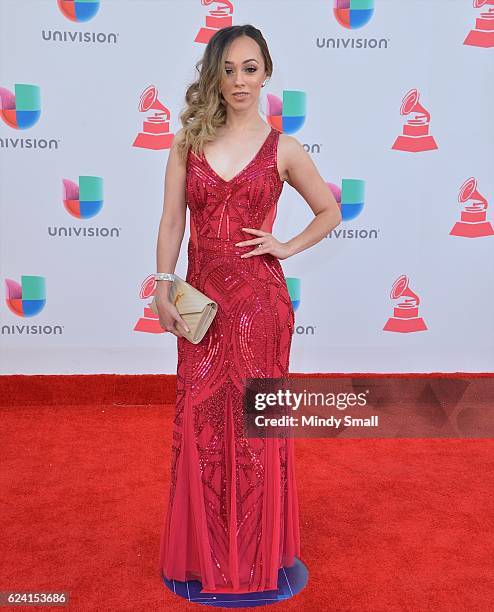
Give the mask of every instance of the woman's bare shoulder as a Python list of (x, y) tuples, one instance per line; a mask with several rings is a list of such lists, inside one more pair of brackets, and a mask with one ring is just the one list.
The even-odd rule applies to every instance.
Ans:
[(185, 133), (185, 129), (186, 128), (182, 127), (174, 134), (173, 144), (177, 145), (183, 141)]
[(281, 180), (288, 181), (289, 177), (288, 170), (299, 148), (303, 148), (300, 142), (294, 137), (280, 132), (278, 146), (278, 168)]
[(175, 134), (172, 142), (170, 154), (172, 157), (176, 159), (177, 163), (185, 168), (186, 160), (187, 156), (187, 152), (180, 147), (179, 151), (179, 145), (184, 142), (185, 134), (185, 130), (182, 126)]
[(283, 148), (285, 150), (295, 150), (299, 147), (302, 146), (298, 139), (293, 136), (286, 134), (281, 132), (279, 138), (280, 144), (280, 148)]

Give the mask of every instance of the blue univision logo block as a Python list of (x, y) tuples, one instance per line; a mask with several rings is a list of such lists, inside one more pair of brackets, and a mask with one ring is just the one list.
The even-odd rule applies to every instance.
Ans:
[(348, 221), (356, 218), (360, 214), (363, 209), (365, 199), (364, 195), (365, 185), (365, 181), (361, 179), (342, 179), (341, 198), (341, 212), (343, 221)]

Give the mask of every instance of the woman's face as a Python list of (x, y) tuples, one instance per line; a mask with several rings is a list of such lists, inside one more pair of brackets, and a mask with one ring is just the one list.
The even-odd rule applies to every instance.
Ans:
[[(246, 109), (253, 104), (257, 105), (262, 84), (266, 77), (264, 62), (259, 46), (255, 40), (248, 36), (240, 36), (232, 41), (226, 54), (220, 88), (225, 102), (236, 110)], [(234, 95), (241, 92), (246, 95)]]

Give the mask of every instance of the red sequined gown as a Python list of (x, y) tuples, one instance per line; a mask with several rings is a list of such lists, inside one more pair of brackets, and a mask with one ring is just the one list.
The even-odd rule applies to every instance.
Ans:
[(166, 578), (180, 580), (201, 580), (204, 592), (239, 593), (277, 589), (278, 568), (292, 566), (300, 553), (298, 501), (295, 477), (293, 438), (243, 438), (243, 378), (288, 377), (289, 356), (294, 325), (294, 313), (279, 260), (270, 254), (240, 258), (240, 254), (251, 251), (255, 246), (236, 247), (234, 243), (256, 237), (241, 231), (242, 227), (271, 231), (283, 185), (277, 169), (278, 130), (272, 129), (253, 159), (232, 180), (226, 181), (214, 171), (204, 156), (197, 157), (190, 150), (187, 157), (186, 198), (190, 211), (190, 234), (186, 280), (217, 302), (219, 306), (216, 316), (201, 342), (196, 345), (178, 337), (177, 394), (172, 439), (172, 458), (169, 502), (161, 538), (159, 568)]

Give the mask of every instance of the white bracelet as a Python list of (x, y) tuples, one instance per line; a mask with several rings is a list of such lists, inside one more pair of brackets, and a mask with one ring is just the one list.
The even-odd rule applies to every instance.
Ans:
[(174, 281), (175, 279), (175, 275), (171, 273), (157, 273), (153, 276), (156, 281), (165, 280), (170, 281)]

